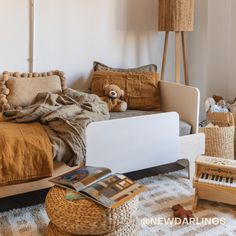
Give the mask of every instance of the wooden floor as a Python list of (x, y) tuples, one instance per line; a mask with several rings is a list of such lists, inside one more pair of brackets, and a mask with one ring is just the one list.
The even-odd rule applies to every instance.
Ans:
[[(4, 198), (0, 198), (0, 212), (7, 211), (16, 208), (20, 208), (38, 204), (44, 202), (46, 196), (49, 189), (43, 189), (45, 190), (41, 190), (23, 194), (13, 196)], [(145, 169), (141, 171), (137, 171), (128, 173), (125, 175), (134, 180), (140, 179), (146, 177), (154, 176), (159, 174), (171, 172), (183, 169), (183, 167), (177, 163), (173, 163), (169, 164), (156, 167)]]

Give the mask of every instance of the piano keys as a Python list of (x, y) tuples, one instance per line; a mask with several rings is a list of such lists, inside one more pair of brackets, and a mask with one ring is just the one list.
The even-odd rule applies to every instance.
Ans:
[(215, 157), (205, 156), (198, 156), (195, 162), (195, 175), (193, 179), (193, 185), (195, 189), (195, 194), (193, 206), (193, 210), (196, 210), (199, 199), (204, 199), (236, 205), (236, 161), (232, 160)]
[(195, 179), (195, 180), (199, 182), (212, 184), (224, 186), (232, 187), (236, 188), (236, 179), (232, 178), (234, 177), (227, 176), (229, 177), (225, 177), (218, 175), (213, 175), (206, 173), (202, 173), (200, 176)]

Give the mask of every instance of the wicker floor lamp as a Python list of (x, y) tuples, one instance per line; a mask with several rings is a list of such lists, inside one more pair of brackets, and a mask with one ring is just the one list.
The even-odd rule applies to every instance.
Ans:
[(186, 53), (185, 32), (189, 31), (193, 31), (194, 7), (194, 0), (159, 0), (159, 31), (165, 31), (165, 39), (162, 62), (161, 79), (164, 79), (164, 75), (166, 60), (167, 48), (168, 44), (169, 32), (174, 30), (175, 34), (175, 79), (176, 83), (180, 83), (180, 33), (182, 40), (182, 46), (183, 58), (184, 68), (185, 84), (189, 86), (188, 71)]

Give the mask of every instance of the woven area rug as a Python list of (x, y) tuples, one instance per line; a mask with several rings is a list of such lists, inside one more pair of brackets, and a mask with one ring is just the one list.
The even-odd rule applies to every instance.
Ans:
[[(190, 224), (177, 224), (180, 222), (165, 222), (164, 219), (173, 219), (172, 217), (173, 213), (170, 207), (175, 204), (180, 203), (187, 209), (191, 209), (193, 197), (193, 189), (190, 182), (186, 177), (187, 173), (183, 171), (180, 171), (169, 174), (161, 175), (140, 180), (140, 182), (146, 185), (147, 191), (140, 195), (140, 206), (138, 214), (138, 219), (139, 225), (138, 232), (138, 236), (159, 236), (165, 235), (170, 236), (174, 235), (178, 236), (209, 235), (219, 236), (236, 235), (236, 207), (207, 201), (201, 201), (198, 210), (194, 215), (198, 221)], [(36, 206), (0, 213), (0, 236), (16, 236), (20, 235), (25, 236), (38, 236), (45, 235), (49, 220), (45, 211), (43, 203)], [(202, 222), (202, 219), (207, 219), (212, 221), (208, 222)]]

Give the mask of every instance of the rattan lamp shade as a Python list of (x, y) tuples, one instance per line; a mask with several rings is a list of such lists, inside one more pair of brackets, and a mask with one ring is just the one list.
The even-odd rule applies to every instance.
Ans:
[(159, 0), (159, 28), (158, 26), (159, 31), (193, 31), (194, 17), (194, 0)]

